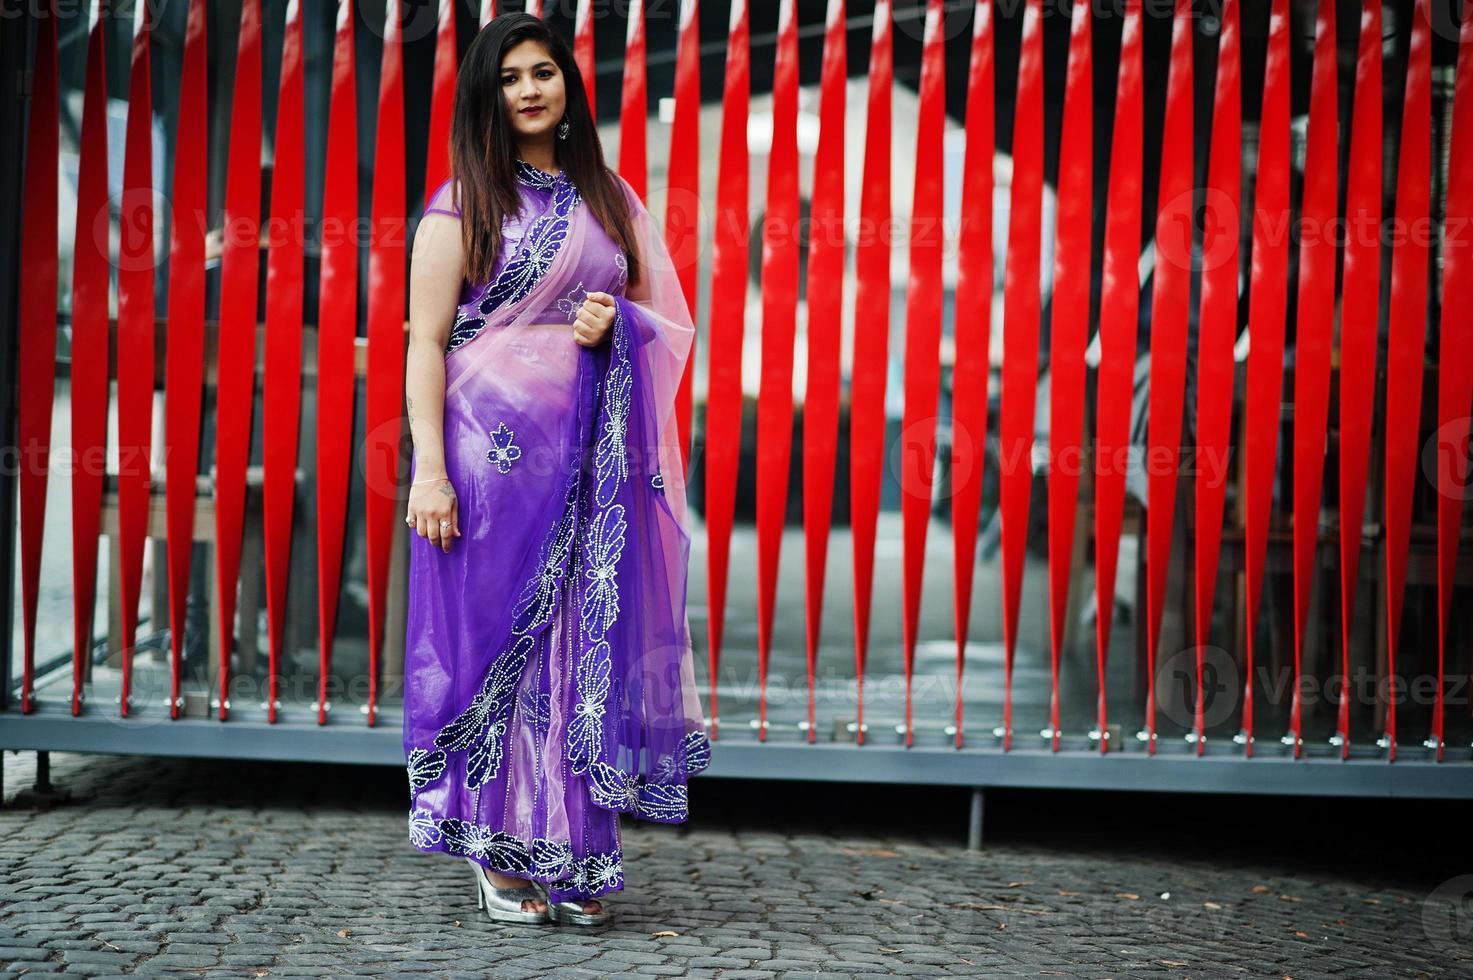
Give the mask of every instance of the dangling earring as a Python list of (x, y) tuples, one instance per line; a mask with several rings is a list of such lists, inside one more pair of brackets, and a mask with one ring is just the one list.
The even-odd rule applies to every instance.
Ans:
[(570, 123), (565, 117), (557, 127), (557, 138), (561, 140), (567, 140), (570, 130)]

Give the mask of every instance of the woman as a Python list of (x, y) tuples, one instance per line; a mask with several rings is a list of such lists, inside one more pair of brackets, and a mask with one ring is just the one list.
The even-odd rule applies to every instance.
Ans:
[(594, 897), (623, 887), (619, 815), (675, 824), (688, 819), (687, 778), (709, 764), (710, 748), (695, 687), (685, 603), (689, 539), (682, 463), (672, 405), (695, 331), (668, 253), (637, 194), (606, 166), (578, 70), (566, 45), (536, 17), (516, 12), (494, 19), (472, 42), (460, 72), (452, 122), (452, 178), (433, 195), (415, 234), (406, 397), (414, 448), (406, 522), (413, 527), (405, 671), (404, 743), (411, 792), (409, 832), (415, 847), (464, 856), (475, 870), (478, 900), (497, 921), (601, 923), (610, 915)]

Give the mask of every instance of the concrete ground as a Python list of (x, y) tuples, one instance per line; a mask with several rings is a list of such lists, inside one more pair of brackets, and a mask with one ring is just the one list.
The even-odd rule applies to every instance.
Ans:
[[(988, 795), (985, 849), (965, 851), (967, 795), (960, 791), (696, 780), (690, 823), (674, 828), (625, 820), (626, 888), (606, 898), (616, 920), (601, 931), (568, 926), (502, 926), (479, 917), (464, 863), (415, 851), (405, 838), (403, 773), (397, 769), (54, 754), (51, 780), (79, 798), (50, 810), (0, 809), (0, 978), (29, 973), (82, 977), (168, 973), (208, 977), (340, 976), (837, 978), (870, 976), (1243, 977), (1473, 977), (1473, 865), (1468, 804), (994, 791)], [(4, 753), (6, 804), (34, 781), (34, 753)]]

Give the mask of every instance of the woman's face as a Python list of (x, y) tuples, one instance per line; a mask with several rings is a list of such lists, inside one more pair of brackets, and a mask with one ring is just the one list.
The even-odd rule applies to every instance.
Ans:
[(555, 128), (563, 118), (566, 100), (564, 76), (545, 46), (540, 41), (526, 40), (510, 49), (503, 58), (500, 73), (500, 83), (507, 110), (519, 140), (534, 142), (544, 138), (551, 139)]

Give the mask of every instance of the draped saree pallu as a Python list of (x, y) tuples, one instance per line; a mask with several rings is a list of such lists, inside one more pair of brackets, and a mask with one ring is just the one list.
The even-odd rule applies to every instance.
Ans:
[[(446, 353), (444, 432), (447, 472), (458, 497), (460, 532), (447, 553), (417, 536), (411, 542), (405, 674), (404, 746), (410, 787), (409, 836), (415, 848), (464, 855), (496, 871), (547, 883), (552, 901), (586, 899), (624, 887), (619, 815), (675, 824), (688, 819), (688, 778), (710, 764), (710, 746), (696, 689), (686, 604), (689, 525), (674, 406), (694, 330), (673, 264), (643, 205), (622, 177), (649, 298), (630, 299), (627, 258), (586, 206), (566, 173), (554, 175), (517, 161), (522, 211), (504, 221), (502, 247), (489, 283), (464, 285)], [(605, 342), (589, 349), (574, 342), (571, 325), (588, 290), (614, 294), (618, 311)], [(434, 194), (425, 211), (457, 214), (449, 181)]]

